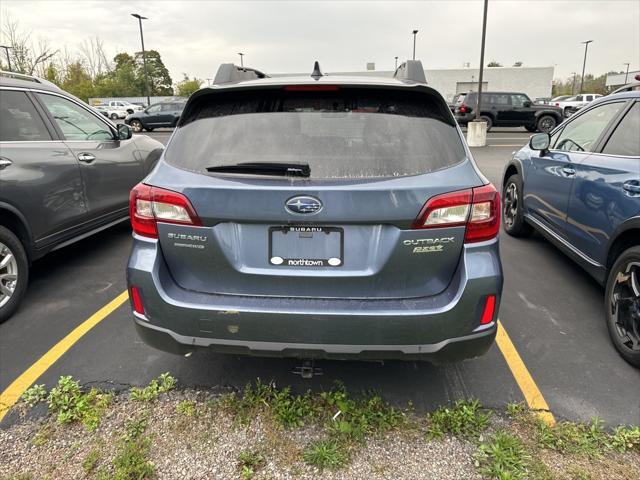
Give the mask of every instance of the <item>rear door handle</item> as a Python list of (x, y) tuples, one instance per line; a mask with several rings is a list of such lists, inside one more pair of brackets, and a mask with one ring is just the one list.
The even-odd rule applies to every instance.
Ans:
[(576, 170), (572, 167), (570, 166), (566, 166), (562, 168), (563, 173), (567, 176), (570, 177), (575, 175), (576, 174)]
[(633, 181), (628, 181), (624, 183), (622, 188), (626, 191), (633, 195), (637, 195), (640, 194), (640, 181), (636, 180), (631, 180)]
[(2, 157), (0, 157), (0, 170), (2, 170), (11, 165), (12, 163), (12, 161), (6, 158)]
[(94, 161), (96, 157), (92, 154), (83, 152), (84, 153), (79, 153), (77, 157), (79, 161), (87, 163), (90, 163)]

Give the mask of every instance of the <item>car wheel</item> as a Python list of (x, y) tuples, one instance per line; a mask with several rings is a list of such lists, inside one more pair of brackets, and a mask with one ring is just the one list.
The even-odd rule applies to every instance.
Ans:
[(112, 120), (116, 120), (118, 119), (118, 115), (116, 113), (112, 113), (110, 116), (110, 117)]
[(138, 120), (131, 120), (130, 122), (130, 126), (135, 133), (139, 133), (141, 132), (143, 128), (142, 123)]
[(480, 120), (484, 121), (487, 125), (486, 131), (489, 132), (493, 125), (493, 121), (492, 121), (491, 117), (483, 115), (481, 117), (480, 115)]
[(612, 342), (622, 357), (628, 362), (636, 367), (640, 367), (640, 247), (635, 246), (626, 250), (620, 255), (611, 269), (608, 276), (605, 298), (605, 311), (607, 326)]
[(522, 179), (519, 174), (515, 174), (509, 177), (504, 187), (502, 201), (503, 224), (506, 232), (510, 235), (516, 237), (524, 237), (528, 236), (532, 233), (533, 229), (524, 219), (523, 204), (523, 186)]
[(533, 133), (537, 131), (537, 127), (535, 126), (526, 126), (524, 127), (528, 132), (532, 132)]
[(126, 110), (128, 114), (133, 114), (134, 112), (134, 110), (130, 108)]
[(548, 115), (544, 115), (537, 121), (537, 131), (544, 133), (548, 133), (554, 129), (557, 124), (556, 119), (552, 116)]
[(146, 129), (145, 127), (146, 131), (151, 132), (155, 129), (152, 127), (146, 127)]
[(566, 107), (564, 110), (564, 117), (567, 118), (571, 116), (571, 111), (570, 107)]
[(21, 242), (10, 230), (0, 226), (0, 324), (8, 319), (15, 311), (25, 293), (28, 280), (28, 262), (25, 250)]

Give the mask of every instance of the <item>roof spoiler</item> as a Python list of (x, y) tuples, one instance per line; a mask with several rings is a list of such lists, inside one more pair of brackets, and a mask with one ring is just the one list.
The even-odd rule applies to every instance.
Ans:
[(268, 75), (258, 70), (251, 68), (238, 66), (231, 63), (226, 63), (220, 65), (213, 82), (215, 84), (233, 83), (245, 80), (253, 80), (257, 79), (268, 78)]
[(413, 82), (427, 84), (427, 82), (422, 65), (421, 61), (417, 60), (408, 60), (401, 64), (396, 70), (394, 74), (394, 78), (401, 80), (411, 81)]

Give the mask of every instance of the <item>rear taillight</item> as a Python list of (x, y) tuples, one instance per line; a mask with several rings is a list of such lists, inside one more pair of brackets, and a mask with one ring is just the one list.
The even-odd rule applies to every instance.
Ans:
[(463, 114), (466, 113), (467, 113), (467, 106), (465, 104), (461, 104), (459, 108), (459, 112)]
[(498, 192), (493, 185), (489, 184), (484, 186), (438, 195), (427, 201), (411, 228), (417, 229), (444, 228), (466, 226), (465, 237), (465, 243), (470, 243), (488, 240), (493, 238), (498, 234), (500, 222), (500, 200)]
[(133, 230), (136, 234), (152, 238), (158, 238), (157, 222), (198, 226), (203, 226), (200, 220), (188, 199), (182, 194), (156, 187), (150, 186), (140, 183), (131, 190), (130, 197), (130, 217)]

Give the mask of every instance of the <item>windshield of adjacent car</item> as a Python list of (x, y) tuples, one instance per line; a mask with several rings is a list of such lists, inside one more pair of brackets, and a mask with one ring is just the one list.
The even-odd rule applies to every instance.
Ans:
[(165, 158), (170, 164), (193, 171), (203, 172), (209, 167), (249, 162), (301, 162), (310, 165), (311, 178), (362, 178), (404, 176), (425, 173), (457, 164), (465, 159), (466, 153), (447, 105), (440, 97), (423, 92), (346, 88), (329, 91), (289, 91), (285, 89), (213, 94), (200, 99), (187, 113), (186, 124), (177, 130), (165, 153)]

